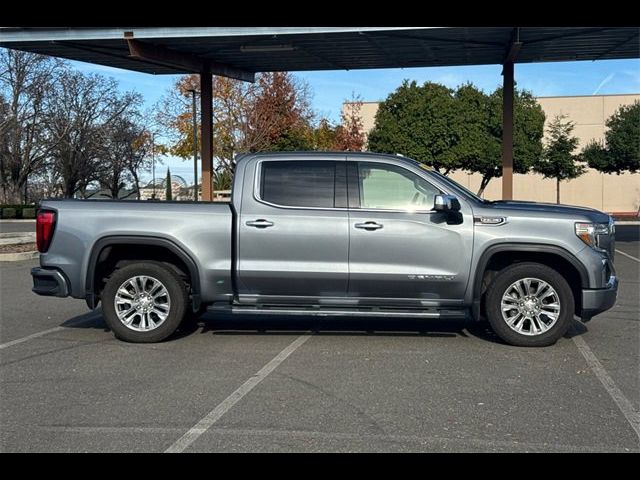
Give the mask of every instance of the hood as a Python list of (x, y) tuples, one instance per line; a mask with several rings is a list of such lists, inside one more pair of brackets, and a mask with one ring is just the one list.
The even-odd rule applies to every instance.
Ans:
[(527, 201), (505, 200), (491, 202), (488, 206), (492, 208), (496, 208), (507, 211), (523, 211), (543, 213), (550, 215), (575, 216), (580, 218), (586, 216), (592, 221), (600, 223), (607, 223), (609, 220), (609, 215), (600, 211), (591, 208), (576, 206), (552, 204), (550, 203), (540, 203)]

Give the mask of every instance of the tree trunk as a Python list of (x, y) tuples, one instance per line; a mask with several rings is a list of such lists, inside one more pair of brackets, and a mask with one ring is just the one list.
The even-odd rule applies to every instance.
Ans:
[(4, 202), (10, 204), (21, 204), (24, 198), (24, 182), (17, 184), (9, 184), (7, 189), (5, 187), (4, 196)]
[(109, 192), (110, 190), (111, 197), (114, 201), (119, 199), (119, 194), (120, 188), (119, 178), (115, 177), (117, 178), (114, 178), (109, 187)]
[(487, 177), (483, 176), (481, 182), (480, 187), (477, 194), (478, 196), (482, 197), (483, 194), (485, 190), (492, 178), (493, 177)]
[(560, 179), (558, 178), (556, 179), (557, 193), (557, 204), (560, 204)]
[(140, 192), (139, 180), (137, 172), (136, 173), (135, 169), (131, 169), (133, 170), (130, 170), (132, 175), (134, 179), (134, 183), (136, 191), (137, 199), (139, 200), (141, 199)]
[(77, 190), (77, 182), (75, 179), (69, 178), (64, 183), (64, 198), (69, 198), (67, 199), (73, 198), (73, 197)]

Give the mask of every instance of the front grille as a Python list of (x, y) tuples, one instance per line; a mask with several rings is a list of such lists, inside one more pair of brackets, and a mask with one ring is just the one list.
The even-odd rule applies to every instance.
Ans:
[(613, 261), (615, 252), (615, 225), (611, 219), (609, 223), (609, 233), (605, 234), (597, 235), (596, 239), (598, 248), (599, 248), (607, 252), (611, 261)]

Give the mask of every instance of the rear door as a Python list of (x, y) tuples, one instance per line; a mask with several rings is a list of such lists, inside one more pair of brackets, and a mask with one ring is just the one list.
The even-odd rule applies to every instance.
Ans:
[[(238, 228), (239, 241), (238, 286), (241, 301), (249, 303), (317, 303), (322, 296), (327, 302), (331, 297), (345, 297), (347, 292), (349, 227), (346, 203), (346, 158), (310, 159), (296, 159), (287, 155), (286, 159), (261, 159), (256, 161), (246, 175)], [(248, 183), (255, 178), (253, 184)]]

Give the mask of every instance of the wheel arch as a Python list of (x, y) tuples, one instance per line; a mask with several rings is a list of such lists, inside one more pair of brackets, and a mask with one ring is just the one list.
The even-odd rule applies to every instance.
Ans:
[[(531, 243), (500, 243), (489, 247), (482, 253), (478, 261), (472, 286), (473, 302), (472, 315), (476, 320), (480, 318), (483, 293), (483, 287), (488, 269), (490, 265), (500, 259), (520, 261), (529, 261), (543, 264), (555, 269), (565, 277), (570, 276), (567, 280), (579, 279), (580, 285), (569, 282), (574, 294), (576, 313), (580, 312), (581, 306), (581, 288), (588, 288), (589, 282), (588, 272), (583, 264), (573, 254), (561, 247), (554, 245)], [(553, 264), (552, 259), (556, 259), (557, 263)]]
[[(143, 247), (147, 246), (165, 250), (180, 260), (186, 268), (191, 286), (191, 294), (194, 311), (200, 307), (201, 299), (201, 285), (198, 267), (192, 256), (172, 240), (160, 237), (150, 236), (105, 236), (95, 242), (88, 259), (85, 281), (85, 299), (90, 309), (96, 309), (99, 299), (96, 289), (96, 280), (97, 268), (105, 252), (110, 252), (112, 247), (124, 247), (128, 246)], [(153, 258), (142, 258), (139, 260), (149, 260)]]

